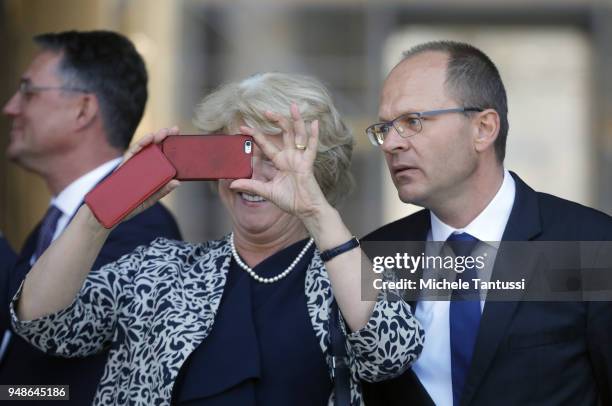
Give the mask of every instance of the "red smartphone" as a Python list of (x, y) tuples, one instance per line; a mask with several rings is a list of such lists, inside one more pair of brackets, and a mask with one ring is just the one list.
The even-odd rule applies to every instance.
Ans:
[(89, 207), (98, 221), (106, 228), (111, 228), (118, 223), (134, 209), (168, 182), (176, 175), (176, 170), (163, 153), (159, 145), (151, 144), (140, 151), (100, 183), (85, 196), (85, 202)]
[(252, 153), (254, 144), (253, 137), (246, 135), (236, 135), (212, 134), (210, 135), (173, 135), (166, 137), (162, 143), (163, 152), (172, 165), (176, 168), (176, 179), (183, 180), (208, 180), (248, 178), (252, 177)]

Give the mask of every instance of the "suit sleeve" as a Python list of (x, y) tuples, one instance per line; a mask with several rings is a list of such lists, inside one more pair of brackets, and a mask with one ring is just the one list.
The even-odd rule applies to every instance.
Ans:
[(90, 272), (72, 304), (59, 312), (29, 321), (20, 320), (15, 313), (15, 305), (21, 294), (23, 282), (10, 305), (10, 313), (13, 330), (31, 344), (45, 352), (64, 357), (84, 357), (101, 351), (112, 340), (120, 310), (126, 306), (132, 296), (131, 288), (134, 275), (140, 266), (147, 247), (141, 246), (131, 253), (125, 255), (115, 262)]
[[(16, 255), (5, 239), (0, 234), (0, 293), (3, 307), (5, 306), (10, 302), (10, 276), (14, 265), (16, 261)], [(8, 328), (10, 322), (6, 310), (6, 306), (4, 309), (0, 314), (0, 332)]]

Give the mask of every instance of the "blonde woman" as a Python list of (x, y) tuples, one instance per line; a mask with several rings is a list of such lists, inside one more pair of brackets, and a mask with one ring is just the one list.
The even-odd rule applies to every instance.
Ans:
[[(218, 181), (219, 195), (232, 221), (232, 233), (220, 239), (197, 244), (159, 239), (98, 270), (89, 269), (109, 231), (100, 226), (85, 205), (80, 209), (70, 226), (36, 263), (13, 303), (14, 329), (38, 348), (63, 356), (85, 356), (111, 345), (109, 358), (95, 398), (95, 404), (259, 405), (323, 405), (334, 402), (329, 322), (334, 300), (338, 305), (346, 335), (345, 342), (349, 362), (351, 406), (363, 404), (359, 380), (375, 381), (393, 377), (403, 372), (421, 351), (423, 335), (407, 304), (401, 301), (361, 301), (361, 251), (334, 206), (351, 190), (349, 167), (354, 140), (336, 110), (326, 89), (313, 78), (269, 72), (224, 86), (205, 98), (197, 109), (195, 121), (202, 131), (253, 134), (257, 145), (254, 151), (252, 179)], [(133, 154), (145, 145), (179, 132), (174, 128), (146, 136), (128, 155)], [(171, 181), (148, 205), (178, 186), (178, 181)]]

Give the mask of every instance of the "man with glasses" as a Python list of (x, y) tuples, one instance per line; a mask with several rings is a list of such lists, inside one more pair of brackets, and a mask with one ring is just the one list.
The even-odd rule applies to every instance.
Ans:
[[(34, 39), (40, 50), (22, 76), (18, 90), (4, 106), (3, 113), (12, 120), (7, 156), (21, 167), (38, 175), (45, 181), (52, 198), (46, 215), (28, 238), (10, 275), (9, 291), (4, 300), (4, 312), (8, 313), (8, 303), (31, 267), (53, 240), (59, 237), (83, 201), (84, 196), (119, 165), (143, 113), (147, 97), (147, 75), (144, 62), (128, 39), (117, 33), (105, 31), (77, 32), (39, 34)], [(105, 354), (83, 359), (64, 359), (51, 357), (35, 349), (20, 338), (7, 332), (4, 341), (10, 336), (10, 342), (0, 365), (0, 384), (69, 385), (70, 403), (77, 405), (91, 404), (106, 358)], [(97, 269), (159, 236), (180, 240), (178, 227), (172, 215), (161, 204), (156, 204), (141, 214), (121, 224), (111, 233), (93, 267)]]
[[(485, 54), (468, 44), (444, 41), (425, 43), (408, 51), (384, 81), (379, 110), (380, 122), (367, 128), (367, 135), (373, 144), (382, 149), (393, 181), (403, 202), (424, 206), (424, 210), (380, 228), (362, 240), (366, 241), (441, 241), (470, 243), (472, 247), (493, 241), (612, 241), (612, 218), (598, 211), (549, 195), (536, 192), (503, 166), (508, 130), (506, 93), (497, 68)], [(553, 405), (612, 405), (612, 307), (610, 302), (462, 301), (447, 300), (439, 301), (416, 300), (411, 302), (426, 334), (423, 352), (412, 368), (399, 378), (364, 387), (366, 405), (520, 405), (524, 404)], [(496, 277), (498, 268), (494, 267), (492, 277)]]

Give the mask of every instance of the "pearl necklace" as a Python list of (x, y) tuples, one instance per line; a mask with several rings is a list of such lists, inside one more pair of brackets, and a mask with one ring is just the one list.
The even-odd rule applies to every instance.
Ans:
[(252, 278), (261, 283), (271, 283), (276, 282), (281, 279), (287, 276), (300, 261), (314, 242), (313, 238), (310, 238), (308, 242), (298, 255), (289, 266), (281, 273), (275, 276), (270, 278), (266, 278), (261, 276), (256, 273), (245, 263), (242, 260), (238, 254), (234, 242), (234, 235), (235, 234), (231, 233), (230, 238), (230, 245), (232, 253), (234, 259), (240, 267), (248, 273)]

